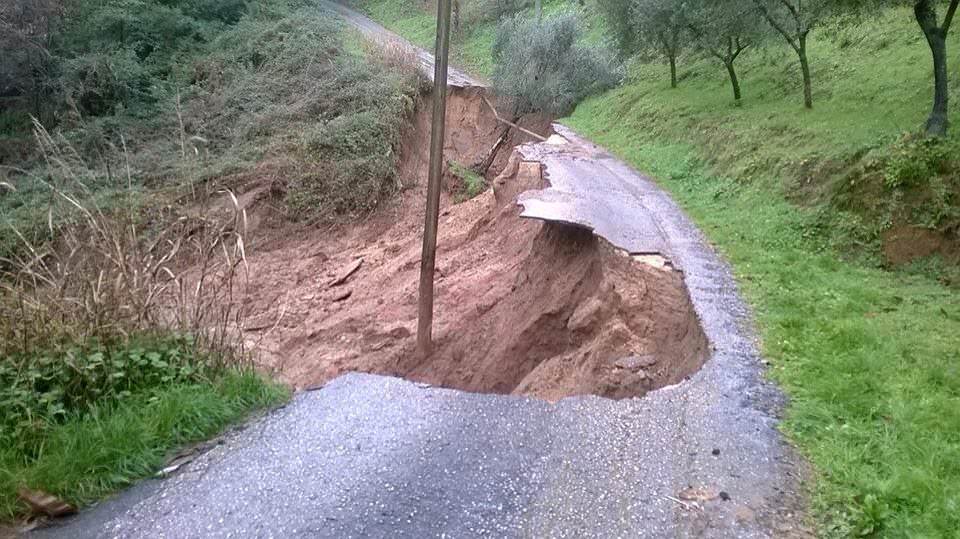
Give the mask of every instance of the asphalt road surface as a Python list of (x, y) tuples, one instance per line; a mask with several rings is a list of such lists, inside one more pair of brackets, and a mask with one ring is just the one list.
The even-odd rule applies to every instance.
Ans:
[[(714, 352), (704, 368), (687, 381), (632, 400), (612, 401), (595, 397), (568, 398), (553, 404), (523, 397), (471, 394), (372, 375), (348, 374), (315, 391), (299, 393), (290, 404), (227, 435), (223, 441), (168, 479), (147, 481), (98, 506), (31, 535), (62, 538), (111, 537), (777, 537), (804, 535), (797, 494), (800, 470), (795, 457), (776, 429), (782, 394), (765, 380), (749, 317), (728, 268), (672, 200), (655, 183), (560, 125), (557, 138), (520, 148), (526, 158), (543, 162), (551, 188), (521, 195), (525, 216), (586, 226), (615, 245), (633, 253), (660, 253), (681, 271)], [(368, 34), (387, 35), (374, 22), (338, 6), (335, 11)], [(455, 84), (477, 83), (464, 74)]]

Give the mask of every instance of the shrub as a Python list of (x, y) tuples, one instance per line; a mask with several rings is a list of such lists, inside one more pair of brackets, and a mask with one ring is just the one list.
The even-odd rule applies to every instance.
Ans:
[(208, 141), (211, 149), (223, 155), (276, 154), (295, 157), (294, 171), (285, 176), (281, 190), (289, 217), (298, 220), (330, 220), (370, 211), (395, 187), (401, 132), (416, 103), (423, 82), (414, 53), (390, 45), (358, 51), (346, 48), (338, 21), (312, 8), (285, 14), (275, 19), (246, 18), (209, 45), (209, 53), (195, 62), (189, 74), (197, 82), (185, 97), (183, 112), (187, 136), (198, 136)]
[(60, 349), (37, 349), (28, 353), (0, 357), (0, 444), (34, 457), (47, 430), (76, 414), (87, 412), (95, 405), (128, 398), (135, 394), (172, 384), (200, 382), (213, 374), (206, 360), (198, 354), (195, 344), (190, 337), (144, 337), (129, 341), (108, 343), (93, 341)]
[(572, 111), (576, 104), (588, 96), (616, 86), (623, 79), (623, 71), (609, 50), (602, 47), (591, 47), (581, 43), (576, 15), (571, 12), (539, 21), (516, 16), (504, 22), (499, 26), (493, 50), (494, 62), (493, 82), (499, 93), (514, 98), (517, 113), (540, 112), (562, 116)]
[[(217, 352), (230, 359), (240, 343), (234, 324), (242, 324), (242, 313), (232, 293), (235, 279), (241, 276), (245, 261), (245, 215), (235, 203), (233, 215), (221, 221), (211, 217), (177, 218), (165, 223), (158, 215), (147, 237), (135, 212), (104, 209), (85, 182), (97, 179), (71, 147), (36, 124), (36, 135), (48, 165), (45, 170), (50, 179), (35, 178), (51, 192), (51, 203), (45, 216), (50, 240), (36, 244), (15, 227), (10, 228), (24, 246), (0, 267), (0, 358), (31, 356), (33, 351), (92, 342), (113, 343), (142, 332), (169, 331), (192, 335), (201, 349)], [(71, 183), (77, 186), (75, 190), (66, 189)]]
[(888, 188), (916, 186), (928, 183), (933, 177), (950, 174), (957, 167), (956, 156), (959, 145), (957, 140), (914, 136), (909, 135), (902, 138), (892, 146), (884, 164), (884, 182)]

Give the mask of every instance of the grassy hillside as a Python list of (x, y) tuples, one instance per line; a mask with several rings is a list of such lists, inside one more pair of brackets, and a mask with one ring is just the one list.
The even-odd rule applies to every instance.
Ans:
[[(956, 231), (960, 225), (960, 168), (957, 161), (958, 137), (932, 145), (915, 137), (928, 115), (932, 90), (930, 53), (908, 9), (896, 9), (859, 23), (837, 20), (816, 32), (810, 45), (814, 82), (814, 110), (802, 109), (797, 62), (793, 52), (776, 42), (745, 55), (738, 64), (746, 99), (742, 107), (736, 107), (720, 63), (706, 59), (685, 58), (679, 88), (670, 90), (665, 66), (634, 61), (629, 83), (589, 104), (590, 109), (608, 112), (626, 127), (663, 139), (693, 144), (714, 171), (743, 183), (762, 183), (766, 189), (812, 211), (805, 232), (872, 266), (885, 263), (881, 253), (883, 235), (892, 229), (912, 225), (939, 231), (956, 242)], [(925, 262), (938, 270), (945, 280), (955, 280), (957, 274), (934, 259)], [(951, 65), (953, 89), (960, 85), (960, 63)], [(956, 248), (946, 248), (943, 255), (955, 262)], [(956, 105), (950, 111), (954, 124), (960, 117)], [(952, 35), (950, 46), (960, 45), (960, 37)]]
[[(929, 111), (932, 83), (929, 51), (908, 9), (891, 9), (863, 21), (837, 19), (813, 33), (809, 47), (814, 79), (814, 110), (803, 110), (797, 61), (792, 51), (776, 40), (748, 52), (738, 61), (745, 102), (736, 108), (722, 64), (688, 52), (681, 60), (679, 89), (670, 90), (667, 66), (641, 58), (631, 60), (626, 85), (582, 103), (564, 122), (655, 177), (681, 203), (733, 265), (741, 286), (754, 308), (771, 374), (791, 397), (783, 430), (816, 467), (812, 510), (824, 536), (952, 537), (960, 527), (960, 297), (953, 287), (959, 274), (950, 253), (920, 259), (905, 267), (883, 270), (882, 239), (889, 230), (914, 225), (945, 236), (955, 232), (960, 216), (956, 136), (935, 145), (915, 138)], [(430, 35), (428, 25), (385, 18), (397, 31)], [(585, 15), (593, 39), (604, 31), (593, 15)], [(951, 64), (952, 90), (960, 84), (960, 62)], [(950, 51), (960, 46), (960, 34), (949, 39)], [(955, 127), (960, 121), (955, 105), (950, 112)]]
[[(734, 265), (741, 285), (754, 306), (772, 374), (792, 398), (783, 429), (816, 466), (815, 513), (825, 535), (876, 533), (883, 536), (948, 537), (960, 530), (960, 366), (960, 296), (942, 283), (956, 283), (956, 266), (937, 258), (916, 262), (913, 267), (893, 272), (872, 269), (881, 263), (880, 239), (887, 228), (906, 222), (940, 229), (956, 227), (959, 201), (954, 138), (942, 144), (952, 155), (941, 168), (908, 176), (897, 165), (922, 163), (924, 147), (904, 132), (918, 131), (928, 112), (931, 87), (929, 51), (907, 10), (891, 10), (861, 24), (839, 22), (817, 32), (812, 44), (816, 107), (811, 111), (801, 108), (795, 57), (784, 47), (766, 47), (744, 57), (740, 65), (745, 93), (745, 105), (735, 108), (725, 76), (714, 62), (686, 60), (679, 89), (670, 90), (664, 66), (636, 62), (627, 85), (582, 104), (566, 123), (655, 176), (682, 203)], [(960, 64), (954, 63), (951, 72), (954, 89), (960, 82)], [(951, 121), (960, 120), (954, 106)]]
[(705, 147), (667, 139), (648, 126), (641, 130), (608, 107), (603, 97), (581, 105), (566, 123), (657, 179), (680, 203), (734, 267), (737, 278), (756, 314), (765, 358), (771, 362), (771, 373), (791, 398), (783, 429), (815, 466), (814, 514), (824, 536), (848, 536), (875, 531), (886, 537), (951, 537), (960, 526), (960, 464), (960, 296), (928, 276), (889, 272), (842, 261), (836, 253), (809, 236), (812, 214), (786, 201), (781, 192), (770, 188), (779, 178), (765, 175), (748, 184), (717, 173), (704, 161)]

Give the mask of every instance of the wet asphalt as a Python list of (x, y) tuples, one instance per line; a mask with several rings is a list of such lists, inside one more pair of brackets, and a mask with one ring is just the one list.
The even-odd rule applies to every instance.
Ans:
[[(748, 310), (739, 296), (729, 268), (675, 203), (655, 183), (563, 126), (554, 126), (560, 138), (519, 148), (526, 159), (542, 161), (551, 188), (520, 195), (525, 217), (585, 225), (612, 244), (632, 253), (661, 253), (681, 271), (713, 352), (703, 369), (683, 383), (649, 393), (645, 398), (619, 401), (577, 396), (553, 404), (524, 397), (472, 394), (373, 375), (346, 374), (318, 390), (300, 393), (287, 405), (230, 433), (214, 447), (168, 479), (147, 481), (95, 507), (30, 535), (56, 538), (117, 537), (777, 537), (803, 534), (797, 493), (801, 472), (796, 458), (777, 430), (777, 415), (784, 401), (780, 391), (765, 380)], [(346, 12), (348, 22), (379, 34), (378, 25), (352, 12)], [(707, 496), (690, 496), (692, 486)]]

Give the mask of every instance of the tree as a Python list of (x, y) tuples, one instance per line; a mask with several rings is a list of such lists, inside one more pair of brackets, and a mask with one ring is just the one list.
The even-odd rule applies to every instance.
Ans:
[(914, 9), (915, 17), (925, 36), (932, 53), (934, 68), (934, 100), (932, 110), (926, 124), (926, 135), (939, 137), (946, 135), (949, 124), (948, 119), (948, 100), (949, 96), (946, 48), (946, 38), (960, 0), (950, 0), (943, 22), (939, 25), (937, 11), (937, 0), (914, 0)]
[(61, 15), (62, 8), (60, 0), (4, 0), (4, 5), (0, 5), (0, 97), (21, 97), (28, 101), (33, 114), (44, 121), (50, 122), (49, 109), (44, 107), (44, 102), (51, 90), (50, 73), (55, 67), (55, 60), (50, 52), (53, 29)]
[(813, 104), (812, 93), (812, 80), (807, 52), (807, 39), (810, 31), (818, 25), (834, 8), (838, 4), (845, 4), (836, 0), (752, 0), (758, 8), (763, 18), (783, 37), (798, 56), (800, 63), (803, 81), (804, 103), (805, 108), (812, 108)]
[(671, 87), (677, 88), (677, 59), (683, 48), (683, 43), (686, 26), (682, 17), (683, 5), (682, 0), (634, 0), (632, 8), (633, 20), (641, 43), (660, 52), (668, 61), (670, 67)]
[(516, 114), (542, 112), (559, 116), (571, 112), (577, 103), (589, 96), (616, 86), (622, 79), (622, 70), (614, 59), (614, 54), (602, 47), (588, 46), (581, 42), (576, 16), (572, 12), (538, 21), (518, 15), (502, 22), (498, 29), (493, 51), (495, 65), (492, 78), (498, 95), (511, 97), (514, 101)]
[(597, 0), (598, 7), (606, 24), (616, 40), (621, 55), (626, 56), (636, 51), (637, 43), (637, 30), (634, 23), (633, 10), (633, 0)]
[(739, 105), (741, 98), (741, 89), (734, 63), (744, 50), (753, 44), (757, 34), (758, 19), (753, 3), (746, 0), (693, 0), (685, 4), (684, 16), (687, 26), (701, 48), (721, 61), (726, 68), (732, 86), (735, 102)]

